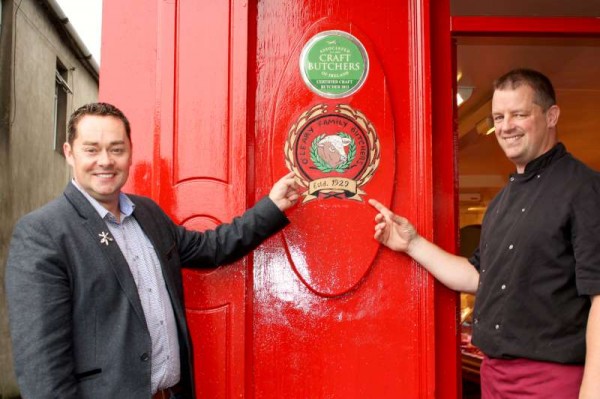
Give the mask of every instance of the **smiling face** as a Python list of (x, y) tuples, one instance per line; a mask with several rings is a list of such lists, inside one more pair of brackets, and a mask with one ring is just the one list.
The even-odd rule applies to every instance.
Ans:
[(513, 89), (497, 89), (494, 93), (492, 103), (492, 115), (494, 122), (496, 137), (507, 158), (515, 164), (518, 173), (523, 173), (527, 164), (552, 148), (556, 143), (556, 124), (558, 120), (559, 112), (558, 106), (554, 105), (545, 110), (535, 102), (535, 91), (528, 85), (521, 85)]
[(74, 179), (87, 193), (115, 215), (118, 215), (118, 202), (120, 190), (127, 181), (132, 160), (131, 155), (131, 143), (127, 135), (124, 123), (116, 117), (110, 116), (85, 115), (78, 122), (76, 128), (76, 136), (72, 143), (65, 143), (63, 147), (68, 164), (72, 167)]

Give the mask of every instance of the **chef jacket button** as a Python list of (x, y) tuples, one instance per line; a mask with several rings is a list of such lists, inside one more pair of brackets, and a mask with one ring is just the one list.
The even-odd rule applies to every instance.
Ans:
[(147, 354), (149, 353), (143, 353), (140, 358), (143, 362), (147, 362), (150, 358), (151, 357)]
[(512, 245), (511, 243), (508, 248), (510, 250), (512, 250), (514, 247), (513, 243)]
[(479, 320), (478, 322), (478, 318), (475, 318), (474, 320), (474, 324), (478, 324)]
[(512, 176), (510, 179), (511, 182), (515, 180), (514, 176), (513, 178)]
[(523, 208), (521, 210), (522, 212), (526, 212), (524, 211), (527, 209)]
[(541, 176), (539, 173), (536, 177), (539, 179)]
[(496, 330), (499, 330), (500, 329), (500, 325), (498, 324), (496, 324), (495, 327)]
[(504, 283), (501, 287), (502, 290), (506, 289), (506, 285)]

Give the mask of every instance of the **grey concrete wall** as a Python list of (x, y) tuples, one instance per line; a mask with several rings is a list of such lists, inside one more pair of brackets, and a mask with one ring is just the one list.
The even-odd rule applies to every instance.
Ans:
[(0, 398), (15, 396), (16, 391), (10, 354), (8, 327), (4, 296), (4, 271), (5, 257), (10, 236), (8, 231), (11, 226), (8, 216), (11, 211), (8, 184), (10, 174), (8, 162), (9, 128), (10, 124), (10, 99), (12, 68), (12, 37), (8, 32), (12, 32), (13, 26), (13, 1), (0, 0), (0, 6), (2, 10), (0, 36), (0, 275), (2, 283), (0, 287)]
[[(0, 43), (0, 124), (2, 130), (0, 134), (0, 224), (0, 277), (3, 283), (9, 239), (15, 222), (23, 215), (42, 205), (61, 193), (70, 178), (70, 172), (63, 156), (54, 151), (53, 113), (54, 109), (55, 74), (57, 58), (69, 71), (69, 83), (74, 93), (67, 98), (69, 113), (84, 103), (96, 101), (98, 96), (98, 83), (77, 58), (51, 21), (42, 4), (35, 0), (1, 0), (3, 8), (3, 25)], [(4, 286), (4, 282), (0, 288), (0, 399), (16, 397), (18, 391), (13, 369)]]

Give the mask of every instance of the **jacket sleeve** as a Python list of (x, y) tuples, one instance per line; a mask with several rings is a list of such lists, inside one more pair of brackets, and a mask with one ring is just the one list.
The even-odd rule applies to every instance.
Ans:
[(74, 365), (72, 349), (72, 323), (70, 278), (65, 261), (66, 257), (61, 254), (48, 228), (28, 215), (16, 225), (11, 242), (7, 263), (5, 283), (9, 314), (15, 369), (22, 396), (30, 399), (41, 398), (77, 398), (77, 387), (74, 375)]
[(235, 261), (253, 250), (268, 237), (285, 227), (289, 222), (287, 218), (267, 196), (242, 215), (233, 219), (230, 223), (221, 224), (213, 230), (208, 230), (202, 233), (188, 230), (180, 226), (175, 226), (180, 259), (183, 266), (194, 267), (213, 267)]

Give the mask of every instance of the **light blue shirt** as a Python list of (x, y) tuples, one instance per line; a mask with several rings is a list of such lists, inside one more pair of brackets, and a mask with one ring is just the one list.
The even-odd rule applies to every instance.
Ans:
[(161, 266), (152, 244), (133, 215), (135, 204), (122, 192), (119, 196), (120, 224), (116, 217), (85, 191), (73, 179), (73, 183), (88, 200), (105, 222), (112, 236), (120, 248), (128, 264), (137, 287), (152, 342), (151, 367), (151, 385), (152, 393), (173, 386), (180, 381), (180, 356), (177, 330), (173, 310), (162, 273)]

